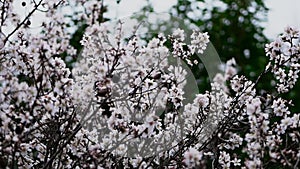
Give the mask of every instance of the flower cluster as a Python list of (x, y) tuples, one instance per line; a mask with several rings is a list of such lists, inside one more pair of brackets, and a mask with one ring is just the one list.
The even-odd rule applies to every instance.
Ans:
[[(194, 56), (204, 52), (209, 42), (209, 36), (205, 33), (193, 31), (190, 42), (186, 42), (185, 30), (177, 29), (170, 35), (159, 34), (153, 38), (145, 40), (135, 33), (127, 37), (123, 22), (118, 22), (115, 29), (110, 29), (104, 22), (103, 14), (105, 10), (102, 1), (92, 1), (78, 0), (74, 2), (42, 0), (25, 2), (20, 5), (28, 7), (29, 13), (24, 17), (20, 17), (13, 7), (13, 1), (0, 2), (1, 13), (0, 20), (0, 168), (165, 168), (260, 168), (274, 166), (289, 168), (298, 168), (300, 159), (300, 126), (299, 113), (292, 112), (293, 101), (285, 98), (282, 94), (294, 87), (298, 78), (300, 46), (299, 39), (299, 31), (289, 26), (280, 37), (266, 47), (266, 54), (270, 61), (256, 81), (249, 80), (246, 75), (238, 74), (236, 61), (232, 59), (225, 63), (224, 74), (216, 74), (211, 85), (211, 90), (200, 94), (186, 92), (185, 87), (188, 87), (187, 76), (191, 76), (185, 67), (197, 65), (199, 60), (193, 60)], [(71, 34), (66, 30), (71, 25), (64, 23), (69, 20), (56, 10), (74, 6), (74, 13), (87, 27), (80, 42), (83, 48), (80, 52), (71, 46)], [(257, 84), (269, 70), (275, 75), (277, 94), (257, 88)], [(41, 25), (41, 31), (33, 34), (30, 28), (30, 19), (34, 12), (45, 12), (46, 19)], [(72, 71), (68, 67), (68, 60), (73, 62), (76, 57), (76, 61), (72, 66)], [(8, 33), (4, 31), (8, 25), (14, 26)], [(190, 103), (188, 97), (194, 97)]]
[[(152, 39), (145, 45), (141, 45), (142, 41), (136, 34), (127, 42), (122, 41), (123, 22), (118, 22), (116, 30), (119, 35), (115, 36), (108, 32), (105, 25), (94, 25), (92, 29), (87, 30), (81, 42), (85, 49), (81, 52), (82, 58), (74, 68), (72, 72), (75, 82), (73, 88), (73, 93), (74, 103), (76, 107), (80, 107), (80, 113), (83, 124), (91, 129), (98, 128), (100, 147), (107, 149), (118, 147), (117, 150), (121, 147), (129, 148), (143, 145), (146, 139), (149, 148), (133, 151), (135, 156), (145, 156), (145, 154), (154, 154), (166, 149), (165, 146), (172, 140), (173, 144), (178, 144), (180, 140), (180, 131), (193, 131), (191, 127), (195, 127), (194, 120), (190, 118), (191, 114), (184, 114), (188, 116), (186, 119), (182, 119), (181, 114), (185, 94), (183, 89), (186, 84), (186, 78), (187, 72), (181, 65), (181, 58), (188, 62), (188, 57), (192, 54), (182, 49), (183, 30), (176, 30), (172, 35), (167, 38), (162, 35)], [(196, 99), (195, 104), (202, 107), (207, 107), (209, 103), (208, 97), (204, 98), (199, 95)], [(176, 48), (172, 51), (164, 45), (167, 40), (176, 45), (180, 44), (181, 49)], [(185, 128), (178, 130), (179, 123), (191, 120), (191, 125), (186, 125)], [(115, 151), (114, 155), (121, 155), (125, 152)], [(108, 138), (110, 142), (106, 144), (103, 138)], [(173, 64), (169, 63), (172, 58), (177, 62)], [(130, 144), (126, 141), (131, 138)], [(181, 134), (183, 138), (186, 133)], [(203, 41), (200, 45), (207, 42)]]
[(188, 150), (183, 154), (184, 158), (184, 163), (189, 167), (196, 167), (194, 166), (199, 165), (200, 159), (201, 161), (202, 157), (201, 151), (200, 153), (197, 149), (193, 148), (191, 148)]
[(299, 30), (292, 27), (287, 27), (282, 35), (275, 40), (275, 41), (271, 43), (266, 45), (266, 52), (270, 59), (269, 65), (265, 68), (268, 70), (269, 68), (279, 82), (277, 85), (277, 89), (279, 93), (283, 93), (287, 92), (292, 88), (293, 88), (298, 78), (299, 68), (300, 67), (299, 60), (300, 52), (299, 54), (300, 43), (299, 38), (300, 40), (300, 35)]
[(209, 37), (206, 31), (206, 33), (197, 32), (195, 30), (191, 36), (192, 40), (191, 39), (191, 44), (192, 44), (190, 48), (193, 54), (197, 49), (198, 54), (199, 53), (203, 53), (203, 52), (206, 48), (207, 47), (207, 43), (209, 43)]

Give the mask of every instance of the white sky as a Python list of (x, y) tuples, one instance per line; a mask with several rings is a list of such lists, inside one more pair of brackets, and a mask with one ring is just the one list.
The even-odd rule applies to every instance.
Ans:
[(266, 0), (266, 4), (270, 9), (268, 17), (268, 22), (267, 22), (265, 34), (270, 38), (274, 39), (279, 32), (280, 34), (287, 25), (296, 27), (300, 30), (300, 0)]
[[(296, 27), (300, 29), (300, 0), (265, 0), (266, 5), (270, 8), (268, 15), (268, 20), (264, 25), (266, 29), (265, 32), (266, 36), (271, 39), (275, 39), (276, 36), (283, 31), (284, 28), (288, 25)], [(109, 0), (109, 10), (107, 14), (111, 17), (116, 16), (117, 18), (121, 18), (131, 16), (134, 12), (138, 12), (140, 8), (146, 4), (146, 0), (121, 0), (121, 3), (117, 5), (115, 0)], [(177, 0), (150, 0), (153, 4), (156, 12), (166, 12), (169, 8), (171, 6), (176, 3)]]
[[(265, 33), (267, 37), (271, 39), (275, 39), (278, 34), (282, 32), (287, 25), (296, 27), (300, 30), (300, 0), (265, 0), (266, 5), (271, 9), (268, 14), (268, 18), (267, 22), (263, 24), (266, 28)], [(116, 4), (116, 0), (104, 0), (104, 4), (109, 5), (107, 14), (110, 18), (114, 17), (119, 18), (125, 18), (131, 16), (135, 12), (140, 11), (140, 8), (144, 6), (148, 2), (145, 0), (121, 0), (120, 4)], [(177, 0), (149, 0), (154, 6), (155, 11), (159, 13), (160, 12), (167, 12), (169, 8), (177, 2)], [(40, 24), (39, 22), (44, 18), (40, 13), (31, 19), (34, 21), (32, 25), (33, 29), (38, 29)], [(21, 1), (16, 1), (16, 7), (22, 15), (28, 13), (30, 8), (21, 7)], [(10, 32), (11, 27), (7, 27), (7, 32)], [(28, 0), (22, 0), (25, 1), (30, 1)]]

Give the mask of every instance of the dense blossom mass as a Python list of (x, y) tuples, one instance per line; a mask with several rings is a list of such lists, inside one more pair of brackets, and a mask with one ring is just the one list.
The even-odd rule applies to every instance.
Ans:
[[(0, 20), (0, 168), (206, 168), (259, 168), (278, 167), (297, 168), (300, 164), (300, 126), (299, 113), (290, 111), (294, 102), (283, 97), (282, 93), (288, 93), (296, 84), (299, 72), (300, 44), (300, 31), (290, 26), (273, 42), (266, 45), (266, 56), (270, 61), (255, 81), (249, 80), (248, 76), (238, 72), (236, 60), (232, 59), (226, 62), (223, 72), (216, 74), (211, 84), (211, 90), (204, 93), (186, 92), (188, 71), (187, 67), (197, 66), (199, 61), (195, 56), (205, 53), (209, 43), (209, 34), (194, 30), (190, 36), (182, 29), (174, 29), (170, 35), (159, 33), (151, 39), (146, 40), (136, 33), (139, 27), (135, 27), (129, 36), (125, 35), (127, 30), (123, 27), (124, 22), (118, 22), (113, 30), (108, 27), (103, 18), (104, 7), (102, 1), (92, 1), (78, 0), (71, 2), (60, 0), (38, 0), (19, 2), (30, 11), (24, 16), (20, 16), (14, 7), (16, 2), (9, 0), (0, 2), (1, 13)], [(84, 34), (79, 43), (82, 49), (71, 44), (73, 39), (69, 30), (70, 26), (80, 27), (80, 22), (85, 24)], [(257, 87), (263, 77), (269, 73), (274, 75), (276, 90), (267, 91)], [(45, 18), (38, 33), (32, 31), (30, 27), (32, 14), (44, 11)], [(66, 16), (58, 11), (71, 7), (75, 14)], [(192, 101), (186, 103), (187, 97), (193, 97)], [(76, 23), (74, 18), (80, 18)]]

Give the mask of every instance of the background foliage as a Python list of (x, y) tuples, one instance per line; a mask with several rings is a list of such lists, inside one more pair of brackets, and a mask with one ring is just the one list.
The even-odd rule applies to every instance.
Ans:
[[(263, 24), (267, 21), (268, 12), (269, 10), (264, 0), (216, 0), (212, 1), (208, 0), (178, 0), (176, 4), (171, 8), (169, 12), (172, 16), (180, 18), (187, 24), (195, 24), (201, 31), (209, 33), (211, 41), (223, 62), (225, 62), (233, 57), (239, 66), (239, 72), (243, 72), (250, 80), (252, 80), (259, 76), (262, 72), (267, 63), (267, 59), (265, 56), (265, 45), (271, 41), (264, 34), (264, 28)], [(202, 92), (210, 88), (206, 71), (203, 66), (199, 68), (192, 68), (193, 72), (198, 80), (198, 85), (200, 92)], [(259, 89), (264, 88), (275, 92), (271, 74), (268, 74), (263, 77), (263, 81), (257, 85)], [(296, 85), (294, 89), (289, 94), (283, 94), (283, 97), (289, 99), (294, 98), (299, 101), (300, 97), (297, 93), (300, 91), (300, 86)], [(156, 10), (154, 8), (148, 0), (148, 5), (142, 9), (140, 18), (145, 17)], [(300, 112), (300, 105), (296, 104), (292, 108), (293, 111)], [(171, 25), (168, 27), (172, 27), (172, 23), (161, 23), (158, 25)], [(154, 32), (158, 30), (150, 30)]]

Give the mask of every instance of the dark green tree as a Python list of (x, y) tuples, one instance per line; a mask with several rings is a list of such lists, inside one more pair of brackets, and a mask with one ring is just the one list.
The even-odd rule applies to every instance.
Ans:
[(173, 7), (171, 11), (173, 15), (186, 19), (198, 26), (199, 26), (202, 31), (209, 32), (211, 41), (218, 52), (223, 62), (234, 57), (240, 67), (241, 71), (252, 76), (258, 75), (262, 70), (267, 61), (264, 52), (264, 46), (268, 41), (268, 40), (263, 33), (264, 28), (261, 23), (265, 21), (268, 10), (263, 1), (264, 0), (219, 0), (217, 5), (215, 7), (216, 1), (210, 2), (214, 4), (210, 4), (204, 0), (178, 0), (177, 4)]
[[(263, 23), (267, 20), (268, 9), (263, 0), (215, 0), (211, 1), (203, 0), (178, 0), (176, 4), (172, 7), (171, 12), (172, 15), (189, 21), (199, 27), (203, 31), (209, 33), (211, 41), (219, 54), (221, 60), (225, 62), (227, 59), (235, 58), (240, 71), (247, 75), (249, 79), (259, 76), (267, 62), (267, 58), (265, 55), (264, 47), (269, 41), (263, 33), (264, 29)], [(275, 93), (275, 88), (270, 83), (274, 78), (268, 73), (258, 85), (259, 88), (263, 88), (272, 89)], [(300, 96), (297, 96), (297, 91), (300, 91), (299, 85), (298, 84), (289, 94), (284, 96), (286, 99), (293, 98), (300, 99)], [(292, 109), (295, 111), (300, 111), (300, 106), (295, 105)], [(200, 84), (199, 87), (206, 87)]]

